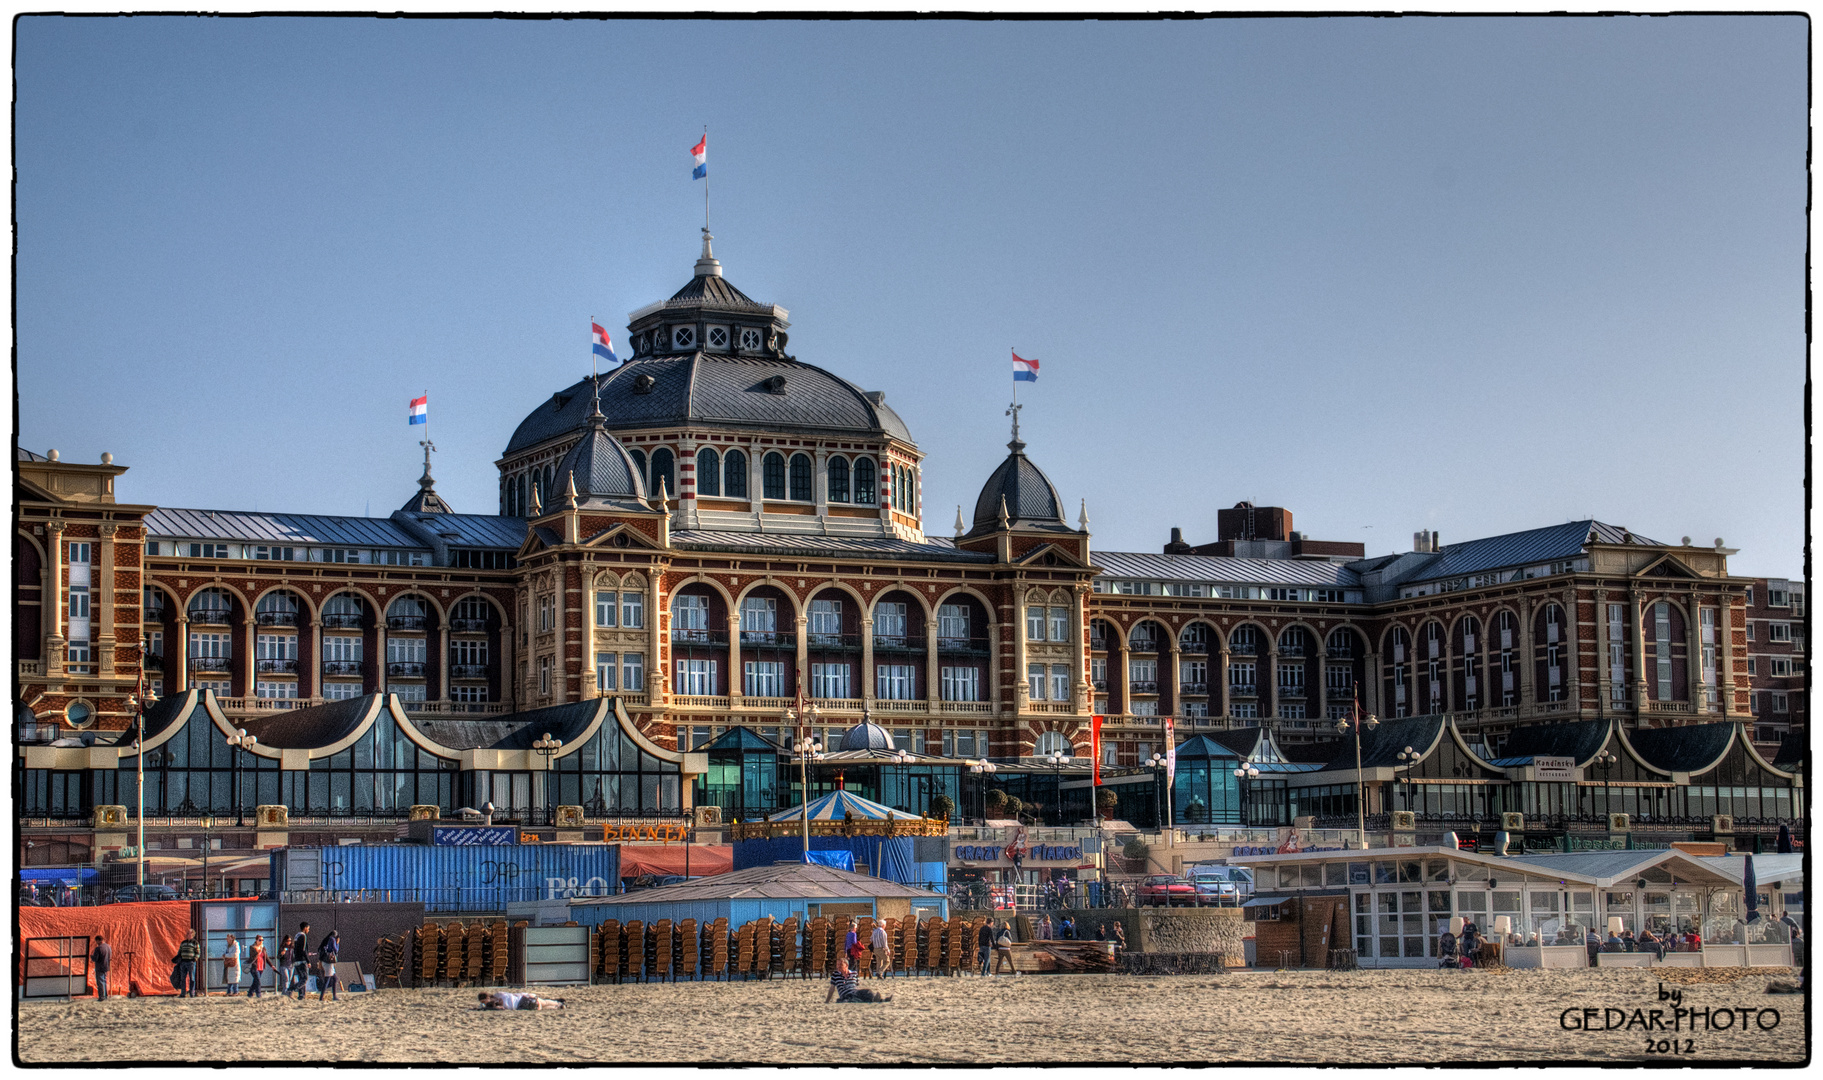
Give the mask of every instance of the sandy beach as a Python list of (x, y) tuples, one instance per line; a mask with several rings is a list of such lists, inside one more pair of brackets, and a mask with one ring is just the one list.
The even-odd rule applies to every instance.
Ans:
[[(484, 1013), (468, 1011), (476, 992), (464, 989), (383, 990), (334, 1002), (167, 998), (25, 1003), (19, 1010), (18, 1056), (24, 1062), (315, 1060), (325, 1062), (553, 1063), (624, 1062), (705, 1063), (1284, 1062), (1763, 1061), (1797, 1063), (1806, 1055), (1802, 996), (1765, 994), (1769, 978), (1796, 973), (1758, 969), (1728, 982), (1662, 985), (1683, 991), (1683, 1007), (1709, 1011), (1710, 1022), (1676, 1034), (1676, 1052), (1648, 1053), (1648, 1043), (1672, 1039), (1672, 1031), (1645, 1031), (1655, 1008), (1668, 1028), (1675, 1016), (1654, 972), (1616, 969), (1572, 972), (1502, 971), (1257, 972), (1217, 976), (1140, 977), (1115, 975), (891, 979), (868, 984), (896, 994), (889, 1005), (823, 1005), (826, 984), (794, 980), (575, 987), (554, 991), (570, 1003), (563, 1012)], [(1616, 1030), (1565, 1030), (1564, 1011), (1586, 1009)], [(1712, 1030), (1722, 1009), (1752, 1011), (1727, 1030)]]

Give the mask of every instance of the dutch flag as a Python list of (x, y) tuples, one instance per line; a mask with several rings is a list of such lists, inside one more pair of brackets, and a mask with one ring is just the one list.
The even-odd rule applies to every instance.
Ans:
[(409, 424), (427, 424), (427, 405), (428, 395), (410, 400)]
[(701, 179), (706, 177), (706, 133), (702, 138), (692, 149), (693, 162), (694, 166), (692, 175), (694, 179)]
[(1039, 361), (1020, 358), (1014, 350), (1012, 354), (1014, 381), (1036, 382), (1038, 375)]
[(609, 334), (598, 324), (592, 323), (592, 344), (594, 353), (612, 362), (618, 363), (618, 358), (613, 350)]

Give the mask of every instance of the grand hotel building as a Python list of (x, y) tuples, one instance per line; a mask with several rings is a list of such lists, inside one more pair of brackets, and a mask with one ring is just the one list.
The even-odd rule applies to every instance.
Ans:
[(191, 768), (219, 770), (240, 754), (259, 793), (232, 797), (221, 780), (167, 793), (173, 812), (282, 798), (295, 815), (323, 810), (288, 772), (360, 770), (340, 759), (384, 743), (463, 778), (435, 800), (522, 801), (541, 768), (531, 744), (549, 723), (604, 724), (595, 699), (613, 698), (620, 750), (684, 779), (660, 784), (673, 811), (707, 767), (702, 749), (739, 727), (785, 744), (785, 712), (800, 691), (820, 709), (819, 732), (832, 747), (866, 715), (895, 750), (956, 764), (990, 758), (1013, 768), (1061, 750), (1087, 764), (1091, 715), (1104, 715), (1102, 756), (1114, 771), (1137, 769), (1161, 748), (1167, 715), (1181, 739), (1263, 727), (1283, 754), (1324, 759), (1354, 701), (1382, 718), (1440, 718), (1481, 761), (1499, 759), (1514, 733), (1573, 720), (1636, 729), (1736, 726), (1739, 746), (1767, 769), (1803, 700), (1803, 588), (1780, 582), (1799, 615), (1780, 632), (1780, 717), (1750, 667), (1749, 579), (1729, 575), (1724, 543), (1660, 542), (1596, 520), (1449, 544), (1420, 533), (1407, 553), (1367, 558), (1359, 546), (1307, 539), (1283, 509), (1242, 505), (1219, 513), (1219, 539), (1194, 547), (1175, 535), (1159, 554), (1094, 550), (1084, 498), (1063, 499), (1017, 437), (950, 535), (929, 535), (919, 490), (925, 455), (886, 398), (789, 354), (785, 309), (752, 300), (726, 280), (706, 238), (692, 279), (672, 297), (631, 314), (627, 363), (560, 389), (534, 405), (501, 454), (495, 512), (459, 513), (436, 492), (429, 464), (402, 508), (380, 519), (165, 507), (117, 499), (121, 464), (78, 464), (20, 450), (16, 467), (15, 640), (24, 804), (46, 829), (128, 800), (112, 772), (142, 678), (166, 699), (147, 733), (185, 711), (260, 737), (255, 753), (190, 747)]

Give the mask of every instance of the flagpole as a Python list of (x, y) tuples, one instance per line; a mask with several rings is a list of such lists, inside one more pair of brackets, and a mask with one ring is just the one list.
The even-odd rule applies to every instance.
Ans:
[[(705, 190), (705, 224), (704, 229), (707, 234), (710, 225), (709, 214), (709, 185), (708, 174), (705, 167), (704, 178)], [(705, 124), (703, 137), (706, 152), (706, 143), (707, 127)]]

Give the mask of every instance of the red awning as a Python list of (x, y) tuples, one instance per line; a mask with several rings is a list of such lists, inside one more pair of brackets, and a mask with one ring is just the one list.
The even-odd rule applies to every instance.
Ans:
[[(686, 875), (685, 845), (622, 845), (620, 852), (620, 874), (624, 879), (645, 874)], [(695, 845), (688, 848), (688, 875), (694, 877), (718, 875), (733, 870), (732, 844), (717, 845)]]

